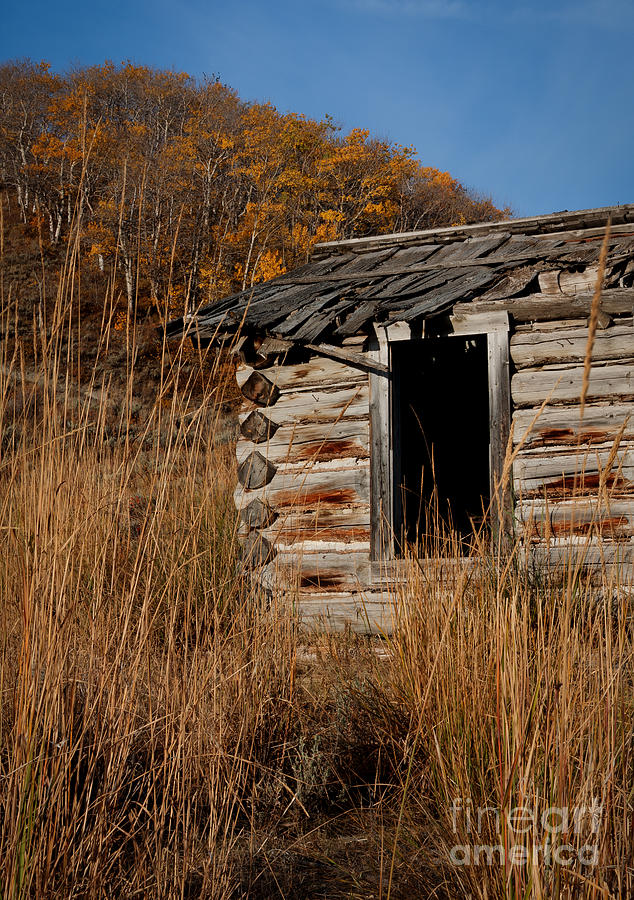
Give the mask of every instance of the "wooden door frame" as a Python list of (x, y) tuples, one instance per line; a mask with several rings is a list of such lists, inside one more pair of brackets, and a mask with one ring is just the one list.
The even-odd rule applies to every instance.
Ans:
[[(370, 561), (377, 566), (395, 558), (395, 529), (394, 466), (395, 456), (400, 450), (400, 435), (394, 433), (393, 410), (393, 373), (391, 348), (394, 343), (412, 339), (411, 330), (407, 323), (398, 322), (388, 325), (375, 325), (376, 341), (372, 350), (372, 357), (382, 368), (369, 373), (370, 410)], [(489, 466), (491, 500), (499, 498), (494, 517), (500, 524), (503, 531), (509, 524), (510, 492), (503, 482), (511, 474), (504, 471), (504, 467), (511, 425), (510, 365), (509, 340), (509, 317), (507, 312), (483, 313), (474, 310), (450, 317), (452, 329), (446, 336), (486, 335), (488, 364), (490, 457)], [(425, 339), (424, 328), (421, 337)]]

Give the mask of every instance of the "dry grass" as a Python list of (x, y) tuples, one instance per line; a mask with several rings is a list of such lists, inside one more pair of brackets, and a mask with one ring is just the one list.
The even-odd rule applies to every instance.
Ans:
[[(376, 655), (372, 642), (349, 635), (321, 637), (307, 654), (297, 625), (281, 600), (261, 595), (242, 569), (233, 508), (234, 460), (222, 414), (223, 380), (208, 361), (189, 362), (192, 381), (182, 384), (182, 356), (165, 356), (155, 404), (141, 420), (137, 414), (135, 328), (129, 329), (122, 393), (94, 380), (97, 364), (81, 367), (69, 287), (74, 281), (71, 259), (46, 320), (32, 335), (36, 364), (28, 368), (19, 344), (5, 341), (0, 380), (3, 452), (0, 464), (0, 879), (3, 898), (476, 897), (628, 897), (634, 892), (632, 820), (632, 621), (630, 599), (606, 573), (599, 587), (584, 584), (572, 565), (557, 579), (528, 571), (515, 548), (496, 560), (485, 543), (474, 551), (475, 564), (451, 577), (412, 565), (412, 578), (394, 599), (398, 628)], [(541, 825), (515, 834), (505, 818), (513, 808), (588, 808), (595, 797), (602, 808), (596, 836), (586, 815), (577, 832), (553, 834), (547, 862), (547, 833)], [(455, 845), (527, 846), (530, 862), (487, 865), (454, 865), (450, 856)], [(575, 854), (585, 843), (597, 847), (596, 865), (583, 866)], [(557, 844), (573, 846), (571, 866), (551, 860)], [(467, 803), (490, 811), (468, 829)], [(3, 296), (4, 334), (14, 312), (10, 297)], [(450, 540), (438, 545), (448, 559), (453, 553)], [(111, 335), (106, 315), (101, 354)]]
[(601, 301), (609, 244), (611, 225), (609, 218), (606, 227), (605, 234), (600, 253), (596, 281), (588, 324), (588, 335), (584, 366), (582, 386), (580, 401), (580, 417), (583, 418), (592, 365), (592, 354), (601, 308)]

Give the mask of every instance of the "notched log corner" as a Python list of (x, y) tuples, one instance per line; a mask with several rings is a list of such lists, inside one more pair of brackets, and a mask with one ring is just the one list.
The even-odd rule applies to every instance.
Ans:
[(241, 388), (243, 396), (260, 406), (264, 407), (272, 405), (277, 401), (280, 395), (279, 388), (259, 372), (253, 371), (249, 377), (244, 383)]
[(245, 489), (252, 490), (263, 487), (272, 480), (277, 470), (276, 467), (257, 451), (253, 451), (238, 467), (238, 479)]
[(256, 531), (252, 531), (245, 539), (243, 543), (243, 560), (246, 566), (250, 568), (260, 568), (270, 562), (275, 557), (276, 552), (268, 540)]
[(243, 421), (240, 427), (240, 433), (245, 439), (250, 440), (255, 443), (262, 443), (268, 440), (274, 435), (278, 428), (278, 424), (274, 422), (260, 412), (255, 410)]
[(242, 509), (240, 513), (240, 521), (252, 528), (259, 528), (261, 529), (269, 527), (277, 518), (277, 514), (270, 505), (258, 498), (257, 498)]
[[(596, 324), (598, 329), (603, 330), (607, 329), (613, 322), (613, 318), (604, 311), (600, 309), (597, 316), (597, 322)], [(591, 320), (589, 317), (587, 321), (589, 326)]]

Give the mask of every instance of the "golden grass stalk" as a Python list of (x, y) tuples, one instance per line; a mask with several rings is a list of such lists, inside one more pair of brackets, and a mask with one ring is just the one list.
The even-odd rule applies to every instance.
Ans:
[(592, 357), (598, 321), (601, 308), (601, 301), (606, 265), (611, 227), (611, 222), (608, 220), (600, 252), (597, 276), (588, 323), (588, 335), (584, 363), (584, 367), (580, 400), (580, 418), (583, 419), (592, 366)]

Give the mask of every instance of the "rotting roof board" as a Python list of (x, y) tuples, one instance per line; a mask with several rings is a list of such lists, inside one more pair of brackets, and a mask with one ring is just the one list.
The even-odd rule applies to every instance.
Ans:
[(187, 331), (201, 338), (220, 339), (241, 331), (262, 333), (301, 343), (336, 342), (367, 329), (373, 321), (404, 321), (414, 325), (427, 318), (447, 312), (455, 303), (514, 296), (535, 289), (539, 273), (555, 270), (581, 270), (597, 263), (607, 219), (613, 224), (607, 263), (609, 270), (620, 274), (619, 267), (634, 257), (634, 203), (630, 205), (426, 231), (358, 239), (318, 245), (316, 257), (302, 267), (203, 308), (193, 316), (168, 323), (166, 334), (171, 337)]

